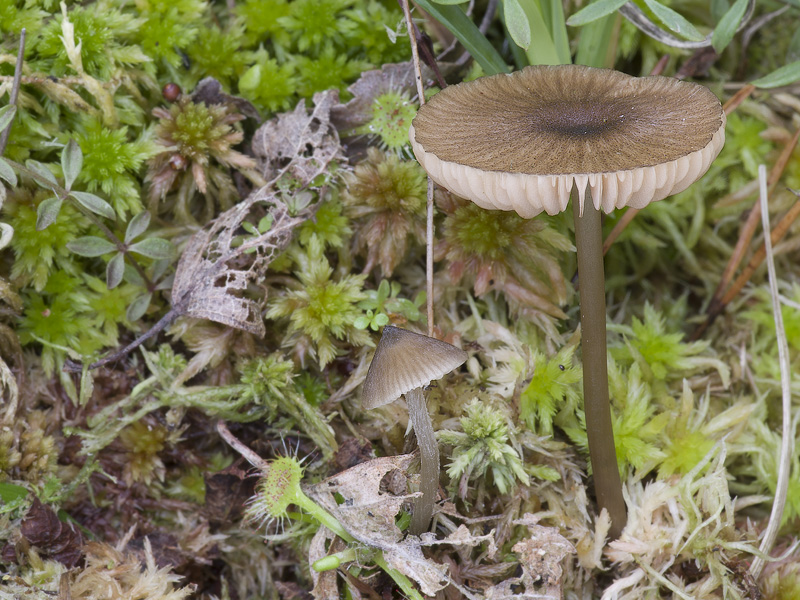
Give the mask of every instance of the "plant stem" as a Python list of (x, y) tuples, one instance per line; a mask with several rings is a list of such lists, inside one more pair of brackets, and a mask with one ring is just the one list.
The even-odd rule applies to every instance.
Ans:
[(599, 507), (607, 509), (611, 520), (610, 539), (618, 538), (626, 522), (626, 513), (615, 449), (610, 409), (607, 364), (605, 295), (602, 238), (600, 211), (594, 208), (590, 191), (587, 185), (585, 202), (582, 216), (576, 189), (572, 194), (576, 239), (580, 298), (582, 359), (585, 420), (596, 495)]
[(90, 211), (85, 208), (79, 203), (74, 201), (70, 196), (70, 191), (56, 184), (54, 184), (26, 166), (11, 160), (5, 159), (8, 164), (20, 173), (24, 174), (37, 181), (49, 188), (55, 193), (60, 200), (69, 200), (74, 208), (75, 208), (88, 219), (116, 246), (118, 251), (123, 253), (133, 267), (145, 283), (146, 289), (151, 293), (155, 291), (156, 285), (149, 279), (144, 270), (128, 250), (127, 245), (121, 240), (98, 218)]
[(438, 491), (439, 479), (439, 451), (432, 424), (423, 395), (422, 388), (416, 388), (408, 392), (405, 396), (413, 429), (415, 433), (420, 451), (421, 470), (420, 490), (423, 494), (416, 502), (409, 530), (412, 535), (420, 535), (428, 530), (432, 516), (434, 502)]

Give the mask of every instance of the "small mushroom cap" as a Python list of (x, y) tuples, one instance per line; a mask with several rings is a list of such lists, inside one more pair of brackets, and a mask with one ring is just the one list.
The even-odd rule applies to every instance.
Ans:
[(391, 326), (386, 326), (376, 350), (363, 386), (362, 397), (362, 404), (365, 409), (372, 409), (392, 402), (411, 390), (422, 387), (434, 380), (439, 379), (466, 361), (468, 354), (462, 350), (450, 344), (437, 339)]
[(543, 211), (553, 215), (565, 209), (573, 186), (577, 184), (581, 209), (587, 184), (595, 206), (607, 212), (626, 206), (638, 208), (684, 190), (705, 173), (724, 145), (725, 116), (717, 96), (703, 86), (666, 77), (633, 77), (616, 71), (575, 65), (528, 67), (520, 71), (486, 77), (445, 88), (419, 109), (410, 130), (410, 142), (418, 160), (435, 182), (487, 209), (513, 210), (527, 219)]

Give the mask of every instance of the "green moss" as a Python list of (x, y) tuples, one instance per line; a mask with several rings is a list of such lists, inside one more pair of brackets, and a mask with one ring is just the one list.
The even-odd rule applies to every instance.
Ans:
[[(118, 66), (139, 64), (147, 61), (139, 48), (129, 45), (128, 41), (143, 23), (132, 15), (121, 10), (114, 1), (100, 0), (89, 7), (85, 7), (73, 5), (66, 15), (74, 27), (74, 35), (76, 42), (81, 44), (81, 57), (84, 70), (90, 75), (103, 80), (108, 80)], [(74, 74), (62, 40), (62, 23), (65, 16), (61, 14), (53, 17), (44, 27), (34, 42), (34, 65), (49, 75), (60, 76)]]
[(120, 218), (139, 213), (143, 208), (137, 174), (144, 161), (154, 153), (155, 149), (152, 144), (142, 139), (131, 139), (128, 127), (109, 129), (96, 119), (87, 117), (80, 128), (75, 133), (75, 139), (84, 155), (83, 166), (78, 180), (89, 191), (103, 190)]
[(59, 268), (71, 273), (78, 271), (80, 264), (66, 247), (67, 243), (74, 240), (86, 231), (88, 223), (80, 214), (67, 203), (64, 204), (57, 220), (43, 231), (36, 231), (38, 203), (51, 196), (49, 192), (38, 191), (33, 194), (25, 190), (10, 194), (5, 210), (8, 221), (16, 232), (11, 244), (15, 254), (15, 259), (10, 276), (23, 285), (30, 285), (37, 291), (42, 291), (52, 273)]
[(573, 363), (574, 346), (563, 347), (557, 354), (549, 358), (538, 352), (533, 355), (534, 369), (532, 378), (520, 396), (520, 416), (530, 430), (543, 435), (552, 435), (554, 418), (561, 412), (563, 417), (568, 418), (577, 408), (580, 396), (577, 383), (581, 381), (581, 371)]
[(297, 87), (296, 69), (294, 63), (287, 63), (279, 64), (276, 59), (269, 58), (266, 52), (262, 51), (255, 54), (255, 63), (243, 74), (238, 83), (240, 92), (258, 108), (265, 112), (276, 112), (289, 109), (295, 100)]
[(347, 17), (345, 10), (353, 4), (353, 0), (295, 0), (290, 3), (288, 15), (278, 19), (278, 23), (288, 31), (296, 48), (301, 52), (318, 49), (322, 44), (332, 42), (340, 46), (344, 44), (347, 36), (351, 35), (355, 29), (353, 23)]
[(289, 335), (284, 342), (287, 346), (294, 346), (296, 342), (295, 335), (305, 336), (312, 342), (321, 368), (331, 362), (337, 353), (336, 340), (345, 340), (356, 346), (371, 345), (371, 339), (367, 333), (356, 328), (355, 321), (363, 314), (357, 304), (366, 298), (362, 288), (365, 275), (346, 275), (340, 278), (333, 278), (333, 270), (323, 254), (321, 241), (315, 237), (311, 237), (305, 249), (295, 248), (291, 253), (297, 268), (295, 273), (301, 285), (297, 290), (289, 290), (271, 302), (266, 317), (272, 319), (285, 317), (289, 319)]
[(235, 12), (245, 29), (244, 35), (247, 45), (252, 46), (267, 42), (284, 47), (289, 45), (291, 38), (286, 28), (281, 24), (280, 19), (289, 15), (289, 4), (287, 0), (246, 0), (236, 4)]

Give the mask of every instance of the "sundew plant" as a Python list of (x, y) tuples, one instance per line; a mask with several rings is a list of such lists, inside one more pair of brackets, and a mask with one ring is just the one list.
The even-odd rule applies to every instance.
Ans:
[[(796, 442), (800, 339), (799, 138), (800, 10), (795, 4), (729, 0), (711, 2), (364, 0), (0, 0), (0, 528), (1, 598), (143, 599), (415, 598), (637, 600), (641, 598), (791, 600), (800, 597), (800, 454)], [(616, 209), (599, 223), (606, 277), (599, 290), (607, 308), (583, 323), (579, 298), (589, 276), (578, 267), (573, 211), (523, 218), (511, 210), (487, 210), (430, 180), (409, 139), (409, 128), (440, 91), (485, 76), (569, 64), (690, 80), (709, 89), (725, 112), (725, 144), (703, 177), (682, 192), (640, 209)], [(466, 352), (464, 365), (422, 387), (441, 467), (421, 473), (418, 445), (403, 398), (369, 411), (362, 386), (387, 325), (436, 338)], [(585, 369), (597, 348), (605, 348), (610, 432), (602, 442), (609, 460), (592, 460), (598, 429)], [(431, 357), (412, 350), (388, 370), (385, 395), (407, 386), (404, 373), (436, 370)], [(421, 488), (436, 490), (431, 526), (419, 536), (409, 531)], [(591, 347), (580, 337), (598, 323), (607, 327)], [(616, 478), (617, 505), (604, 495)]]

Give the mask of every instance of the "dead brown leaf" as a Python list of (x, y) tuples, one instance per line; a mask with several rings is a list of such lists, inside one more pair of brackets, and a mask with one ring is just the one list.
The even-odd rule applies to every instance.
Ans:
[[(340, 153), (339, 137), (329, 123), (329, 113), (337, 95), (333, 92), (315, 95), (316, 107), (308, 114), (302, 101), (293, 112), (280, 115), (260, 128), (255, 135), (253, 146), (259, 161), (259, 168), (270, 183), (220, 215), (210, 226), (199, 231), (190, 239), (178, 263), (172, 290), (174, 308), (179, 314), (210, 320), (243, 330), (262, 337), (265, 333), (262, 312), (265, 294), (247, 294), (248, 288), (253, 287), (263, 278), (271, 262), (290, 242), (294, 228), (305, 220), (307, 214), (291, 215), (287, 205), (275, 189), (276, 179), (287, 172), (294, 178), (293, 189), (307, 189), (316, 177), (325, 172), (329, 165)], [(273, 221), (269, 229), (258, 235), (244, 236), (243, 223), (255, 226), (268, 214)]]

